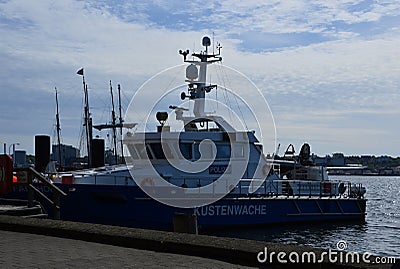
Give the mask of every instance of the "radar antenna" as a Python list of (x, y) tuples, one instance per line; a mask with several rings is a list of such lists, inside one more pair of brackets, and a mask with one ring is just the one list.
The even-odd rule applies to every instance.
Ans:
[[(214, 85), (210, 85), (206, 86), (207, 69), (207, 65), (213, 63), (222, 61), (222, 57), (219, 57), (221, 48), (221, 46), (218, 42), (217, 48), (218, 50), (218, 54), (214, 54), (214, 49), (212, 54), (208, 54), (208, 47), (211, 46), (211, 40), (208, 36), (204, 36), (202, 40), (202, 44), (206, 50), (199, 53), (192, 53), (191, 55), (199, 59), (200, 60), (187, 60), (187, 55), (190, 53), (189, 50), (179, 50), (179, 54), (183, 55), (184, 61), (191, 64), (186, 68), (186, 76), (188, 84), (188, 91), (189, 95), (183, 92), (181, 95), (181, 99), (183, 100), (187, 98), (195, 102), (193, 110), (194, 115), (198, 118), (206, 115), (204, 111), (205, 107), (205, 94), (210, 92), (210, 91), (218, 86)], [(198, 66), (200, 67), (198, 70)]]

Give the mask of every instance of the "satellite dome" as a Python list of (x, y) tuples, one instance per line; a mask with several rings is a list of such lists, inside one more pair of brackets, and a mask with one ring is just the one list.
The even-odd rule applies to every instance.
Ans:
[(198, 78), (198, 70), (196, 66), (197, 65), (191, 64), (186, 68), (186, 76), (189, 80), (193, 80)]
[(209, 37), (205, 36), (206, 37), (203, 37), (202, 41), (202, 45), (205, 46), (210, 46), (211, 45), (211, 41)]

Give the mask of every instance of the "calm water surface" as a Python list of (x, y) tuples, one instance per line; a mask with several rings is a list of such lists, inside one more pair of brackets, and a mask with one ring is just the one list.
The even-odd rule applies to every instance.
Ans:
[(347, 241), (348, 251), (367, 252), (383, 256), (390, 256), (400, 258), (400, 177), (358, 176), (331, 176), (331, 180), (348, 180), (354, 183), (361, 183), (367, 188), (367, 210), (366, 223), (330, 223), (297, 225), (289, 225), (282, 227), (252, 228), (247, 229), (220, 231), (213, 232), (214, 235), (244, 238), (263, 241), (268, 241), (291, 244), (304, 245), (316, 247), (336, 249), (336, 243), (340, 240)]

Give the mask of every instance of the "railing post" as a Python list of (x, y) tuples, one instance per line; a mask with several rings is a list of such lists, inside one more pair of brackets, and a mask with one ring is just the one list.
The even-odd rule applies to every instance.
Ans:
[(348, 197), (351, 197), (351, 183), (350, 182), (346, 183), (348, 184), (348, 189), (347, 187), (348, 191)]
[(26, 185), (28, 196), (28, 206), (29, 208), (34, 206), (33, 202), (34, 200), (34, 190), (30, 188), (31, 183), (32, 185), (32, 180), (33, 176), (31, 172), (29, 171), (27, 171), (27, 181)]
[(264, 195), (268, 194), (267, 193), (267, 180), (268, 179), (264, 180), (263, 184), (264, 182)]
[(272, 182), (274, 181), (269, 181), (268, 183), (269, 189), (269, 193), (272, 197)]
[(298, 197), (300, 197), (301, 191), (301, 183), (299, 180), (298, 185)]
[(335, 183), (334, 196), (336, 199), (338, 190), (338, 185), (336, 181)]
[(287, 197), (289, 197), (289, 183), (287, 182), (285, 182), (285, 186)]
[(322, 186), (323, 182), (324, 181), (320, 182), (319, 186), (320, 194), (320, 199), (322, 196)]
[[(53, 184), (45, 177), (32, 168), (31, 168), (26, 169), (26, 170), (28, 174), (27, 186), (28, 194), (28, 207), (30, 203), (32, 207), (33, 205), (33, 199), (34, 191), (38, 193), (44, 199), (48, 201), (53, 207), (53, 214), (55, 219), (60, 219), (60, 197), (62, 196), (66, 196), (66, 195), (63, 191)], [(34, 176), (39, 180), (41, 181), (41, 184), (50, 188), (53, 194), (53, 201), (52, 201), (44, 194), (33, 186), (32, 181), (33, 176)]]

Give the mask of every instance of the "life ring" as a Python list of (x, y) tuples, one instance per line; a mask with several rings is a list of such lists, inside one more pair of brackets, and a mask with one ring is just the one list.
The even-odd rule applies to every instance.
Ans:
[(267, 176), (269, 173), (271, 167), (269, 166), (271, 165), (265, 164), (264, 164), (262, 168), (262, 171), (263, 175)]
[(146, 177), (148, 178), (144, 178), (141, 182), (141, 184), (140, 182), (141, 187), (153, 187), (155, 186), (154, 182), (152, 178)]

